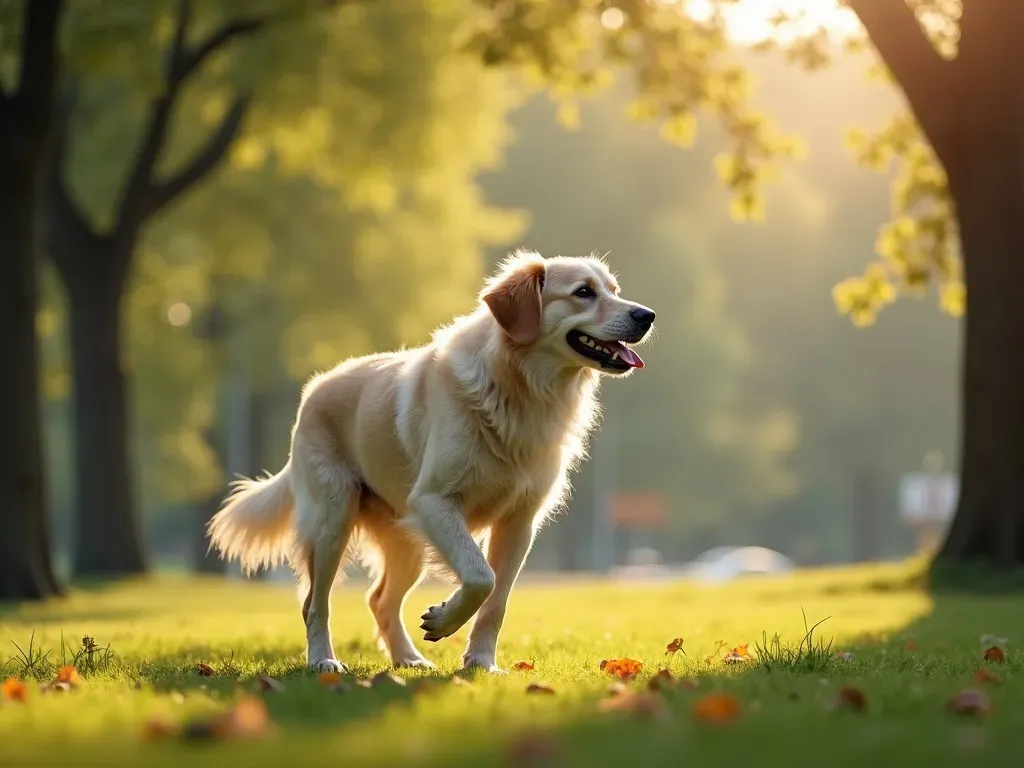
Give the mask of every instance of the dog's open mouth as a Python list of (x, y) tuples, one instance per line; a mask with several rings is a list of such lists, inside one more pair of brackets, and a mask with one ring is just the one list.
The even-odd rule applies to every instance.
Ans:
[(615, 371), (625, 371), (635, 368), (644, 368), (644, 363), (638, 354), (621, 342), (600, 339), (572, 329), (567, 335), (567, 342), (574, 351), (600, 364), (603, 369)]

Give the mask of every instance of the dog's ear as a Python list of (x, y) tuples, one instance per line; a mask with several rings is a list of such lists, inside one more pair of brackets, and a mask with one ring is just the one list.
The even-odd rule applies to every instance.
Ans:
[(540, 338), (542, 327), (542, 292), (546, 271), (543, 261), (539, 258), (526, 260), (522, 264), (513, 266), (486, 290), (481, 297), (500, 326), (513, 341), (522, 345), (532, 344)]

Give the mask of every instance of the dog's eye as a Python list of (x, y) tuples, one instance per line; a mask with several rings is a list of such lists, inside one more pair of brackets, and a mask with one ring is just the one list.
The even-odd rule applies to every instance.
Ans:
[(589, 286), (583, 285), (576, 289), (573, 293), (573, 295), (580, 298), (587, 299), (593, 298), (597, 295)]

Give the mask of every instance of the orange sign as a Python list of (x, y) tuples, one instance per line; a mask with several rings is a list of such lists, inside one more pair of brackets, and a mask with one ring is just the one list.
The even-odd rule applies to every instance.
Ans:
[(665, 496), (658, 492), (627, 492), (613, 494), (611, 501), (611, 516), (614, 523), (624, 528), (647, 529), (657, 529), (664, 528), (668, 521), (668, 505)]

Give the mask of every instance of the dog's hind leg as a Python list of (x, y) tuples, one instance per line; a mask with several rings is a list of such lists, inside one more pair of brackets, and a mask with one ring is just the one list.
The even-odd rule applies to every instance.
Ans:
[(297, 477), (295, 485), (296, 517), (300, 562), (297, 566), (304, 569), (309, 588), (302, 609), (307, 635), (307, 659), (310, 669), (316, 672), (343, 672), (347, 667), (335, 656), (330, 630), (330, 595), (354, 526), (359, 500), (359, 485), (340, 472), (330, 479), (306, 476)]
[(367, 602), (376, 622), (381, 641), (396, 667), (433, 667), (432, 663), (423, 657), (413, 644), (402, 619), (402, 611), (408, 594), (421, 580), (423, 572), (423, 546), (407, 533), (389, 520), (369, 526), (369, 532), (377, 551), (379, 575), (367, 595)]

